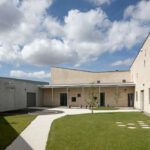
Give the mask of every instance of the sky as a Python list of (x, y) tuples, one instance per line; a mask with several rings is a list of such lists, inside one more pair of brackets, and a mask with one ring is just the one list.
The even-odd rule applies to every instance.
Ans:
[(46, 81), (50, 82), (50, 70), (52, 66), (99, 72), (100, 71), (128, 70), (139, 51), (143, 43), (150, 31), (150, 0), (0, 0), (0, 77), (8, 77), (31, 80)]

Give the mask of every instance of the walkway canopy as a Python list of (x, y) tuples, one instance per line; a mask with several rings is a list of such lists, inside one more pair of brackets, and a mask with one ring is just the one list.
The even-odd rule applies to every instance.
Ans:
[(43, 85), (39, 87), (41, 88), (72, 88), (87, 87), (133, 87), (136, 85), (133, 83), (102, 83), (98, 84), (68, 84), (54, 85), (49, 84), (51, 85)]

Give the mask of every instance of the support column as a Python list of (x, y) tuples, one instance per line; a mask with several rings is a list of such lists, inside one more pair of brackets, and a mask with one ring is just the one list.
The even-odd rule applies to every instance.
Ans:
[(84, 88), (85, 87), (82, 87), (82, 91), (81, 95), (82, 99), (82, 104), (84, 104), (85, 99)]
[(52, 106), (53, 104), (53, 87), (52, 89)]
[(99, 87), (99, 107), (100, 105), (100, 85)]
[(67, 105), (69, 105), (68, 100), (68, 87), (67, 90)]
[(119, 93), (118, 90), (118, 86), (116, 86), (116, 104), (118, 104)]
[(86, 108), (87, 103), (86, 105), (85, 93), (85, 89), (86, 88), (82, 87), (82, 94), (81, 97), (82, 95), (83, 106), (84, 104)]

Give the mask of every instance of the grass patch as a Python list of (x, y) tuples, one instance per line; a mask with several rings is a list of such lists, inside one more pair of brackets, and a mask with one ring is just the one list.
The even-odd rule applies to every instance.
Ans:
[(13, 140), (28, 126), (33, 119), (35, 119), (36, 116), (28, 115), (14, 115), (10, 116), (0, 116), (0, 150), (4, 150), (8, 145), (10, 145)]
[(110, 107), (95, 107), (97, 108), (93, 108), (93, 110), (118, 110), (120, 108)]
[(143, 129), (139, 126), (136, 127), (138, 128), (133, 130), (126, 128), (128, 127), (118, 127), (116, 124), (117, 121), (120, 121), (124, 123), (133, 123), (137, 124), (137, 121), (140, 120), (144, 121), (148, 123), (150, 119), (150, 118), (141, 113), (140, 113), (135, 112), (131, 113), (127, 112), (129, 113), (113, 113), (93, 114), (76, 115), (70, 116), (66, 116), (62, 118), (55, 120), (52, 124), (51, 129), (47, 143), (47, 150), (102, 150), (149, 150), (150, 148), (150, 129)]

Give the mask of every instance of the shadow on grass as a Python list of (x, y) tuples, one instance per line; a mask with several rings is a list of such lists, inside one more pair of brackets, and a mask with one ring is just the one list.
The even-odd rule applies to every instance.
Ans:
[(56, 114), (63, 113), (63, 111), (53, 110), (42, 109), (30, 108), (26, 108), (17, 110), (10, 111), (0, 112), (0, 116), (4, 116), (5, 114), (5, 116), (20, 115), (25, 115), (23, 114), (30, 115), (43, 115), (52, 114)]
[[(19, 137), (19, 133), (17, 133), (17, 132), (12, 126), (13, 124), (17, 124), (16, 123), (15, 121), (9, 122), (4, 118), (8, 116), (6, 116), (2, 115), (4, 116), (0, 116), (0, 150), (3, 150), (7, 147), (7, 148), (7, 150), (32, 150), (32, 149), (28, 143), (20, 136)], [(14, 142), (12, 145), (11, 143), (14, 141)], [(8, 148), (7, 146), (8, 146), (9, 146)]]

